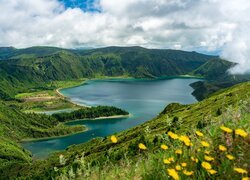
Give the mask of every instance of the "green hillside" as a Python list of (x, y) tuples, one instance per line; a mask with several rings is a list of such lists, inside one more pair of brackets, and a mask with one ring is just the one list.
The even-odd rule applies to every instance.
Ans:
[[(204, 140), (211, 144), (208, 149), (215, 160), (210, 162), (217, 172), (214, 178), (225, 179), (224, 174), (229, 174), (232, 179), (240, 178), (234, 173), (232, 163), (226, 160), (220, 160), (227, 154), (218, 154), (216, 149), (219, 144), (225, 144), (224, 139), (229, 139), (226, 143), (229, 153), (238, 159), (233, 165), (246, 168), (247, 164), (247, 154), (249, 135), (244, 140), (234, 134), (230, 137), (220, 132), (219, 126), (224, 125), (234, 129), (241, 128), (249, 133), (249, 96), (250, 82), (240, 84), (225, 90), (221, 89), (250, 79), (249, 75), (230, 75), (226, 72), (233, 64), (227, 61), (194, 52), (170, 50), (147, 49), (139, 47), (113, 47), (85, 50), (69, 50), (51, 47), (33, 47), (25, 49), (10, 48), (0, 48), (0, 107), (0, 175), (7, 178), (25, 177), (46, 179), (55, 178), (73, 178), (79, 176), (89, 179), (95, 177), (97, 179), (106, 177), (110, 179), (117, 177), (121, 179), (125, 177), (139, 179), (164, 179), (168, 178), (166, 170), (184, 162), (189, 164), (189, 171), (193, 171), (193, 179), (213, 179), (212, 174), (204, 170), (201, 163), (204, 159), (205, 149), (200, 147), (200, 140), (195, 133), (197, 129), (205, 134)], [(23, 103), (21, 98), (16, 102), (15, 98), (29, 94), (43, 94), (50, 95), (58, 87), (57, 82), (67, 83), (71, 80), (78, 80), (84, 78), (90, 78), (107, 76), (118, 77), (153, 78), (165, 76), (176, 76), (185, 74), (193, 75), (206, 78), (205, 80), (197, 82), (191, 85), (195, 90), (193, 94), (200, 100), (205, 99), (198, 103), (190, 105), (172, 104), (168, 105), (160, 115), (147, 123), (115, 135), (118, 140), (117, 144), (111, 142), (110, 137), (94, 139), (84, 144), (71, 146), (66, 150), (52, 156), (47, 160), (37, 160), (32, 162), (31, 154), (19, 145), (20, 140), (66, 135), (84, 130), (83, 126), (65, 126), (61, 121), (83, 118), (122, 114), (129, 114), (125, 111), (111, 107), (100, 107), (88, 109), (83, 109), (70, 113), (65, 113), (52, 116), (33, 114), (27, 114), (20, 111), (29, 107), (29, 102)], [(194, 145), (189, 148), (183, 147), (181, 142), (171, 140), (167, 134), (169, 131), (189, 137)], [(162, 162), (165, 157), (173, 157), (178, 160), (166, 166)], [(189, 160), (191, 155), (199, 159), (199, 163), (195, 164)], [(183, 156), (175, 155), (174, 151), (180, 148), (183, 152)], [(169, 146), (169, 151), (164, 151), (159, 147), (163, 144)], [(142, 142), (141, 149), (137, 146)], [(185, 176), (181, 172), (179, 176)]]
[(217, 58), (216, 59), (212, 59), (193, 71), (192, 74), (197, 75), (199, 75), (206, 78), (211, 80), (216, 79), (218, 79), (218, 77), (222, 77), (226, 75), (227, 75), (228, 68), (229, 69), (235, 65), (234, 63), (224, 60)]
[(18, 49), (11, 47), (4, 47), (0, 48), (0, 74), (0, 98), (6, 100), (12, 99), (17, 93), (28, 92), (32, 89), (45, 90), (53, 88), (47, 86), (53, 81), (60, 81), (109, 76), (110, 77), (116, 77), (153, 78), (168, 76), (186, 75), (187, 74), (205, 78), (207, 82), (199, 82), (191, 86), (195, 89), (193, 94), (198, 100), (202, 100), (209, 95), (219, 89), (229, 87), (235, 84), (250, 80), (250, 75), (228, 75), (227, 70), (235, 64), (221, 59), (215, 56), (210, 56), (193, 52), (189, 52), (177, 50), (149, 49), (138, 47), (109, 47), (96, 49), (82, 50), (63, 49), (54, 47), (38, 47), (40, 46), (23, 49)]
[(62, 136), (84, 131), (86, 128), (80, 125), (74, 126), (67, 126), (60, 122), (67, 121), (72, 120), (83, 117), (86, 118), (98, 117), (118, 115), (125, 115), (129, 114), (126, 111), (113, 107), (100, 106), (96, 107), (80, 109), (69, 113), (55, 114), (54, 116), (50, 116), (41, 114), (24, 113), (20, 111), (18, 106), (13, 105), (8, 105), (6, 102), (0, 101), (0, 167), (0, 175), (9, 168), (15, 166), (16, 164), (31, 163), (32, 159), (31, 160), (32, 154), (26, 150), (22, 148), (19, 142), (23, 140), (27, 140), (39, 138), (45, 138), (57, 136)]
[(52, 81), (63, 80), (68, 80), (84, 78), (90, 78), (104, 76), (122, 76), (140, 78), (152, 78), (164, 76), (174, 76), (187, 74), (199, 67), (210, 59), (215, 57), (201, 54), (194, 52), (189, 52), (173, 50), (167, 50), (147, 49), (139, 47), (128, 47), (124, 48), (118, 47), (111, 47), (99, 49), (87, 50), (65, 50), (57, 48), (47, 47), (32, 47), (27, 49), (1, 48), (5, 52), (1, 55), (10, 58), (4, 61), (0, 61), (0, 97), (7, 99), (20, 92), (25, 92), (31, 89), (42, 88), (47, 88), (46, 85)]
[(0, 47), (0, 60), (14, 59), (19, 58), (31, 58), (43, 56), (56, 53), (65, 50), (60, 48), (55, 47), (37, 46), (35, 46), (33, 47), (21, 49), (17, 49), (13, 47)]
[[(1, 121), (0, 125), (1, 129), (0, 133), (1, 137), (7, 137), (11, 139), (13, 139), (17, 141), (22, 139), (31, 138), (37, 138), (67, 134), (72, 133), (74, 129), (67, 126), (60, 125), (58, 121), (50, 116), (40, 114), (26, 114), (19, 111), (17, 107), (13, 106), (8, 106), (3, 102), (0, 101), (0, 121)], [(78, 130), (82, 130), (82, 128), (78, 128)]]
[(31, 153), (24, 149), (19, 145), (19, 141), (23, 139), (42, 138), (42, 137), (59, 136), (69, 134), (76, 132), (82, 131), (85, 129), (81, 126), (74, 126), (70, 127), (59, 123), (59, 121), (52, 117), (44, 115), (32, 114), (25, 114), (19, 111), (17, 107), (13, 106), (7, 106), (5, 102), (0, 101), (0, 163), (0, 175), (5, 170), (12, 167), (16, 164), (27, 162), (31, 162)]
[[(113, 178), (122, 179), (126, 178), (131, 179), (168, 179), (167, 169), (177, 169), (181, 168), (182, 170), (175, 170), (181, 178), (187, 178), (185, 174), (191, 173), (190, 177), (193, 179), (224, 179), (229, 177), (232, 179), (240, 179), (246, 175), (237, 173), (233, 168), (237, 168), (247, 169), (249, 157), (249, 123), (250, 114), (249, 110), (250, 104), (250, 81), (221, 91), (202, 101), (191, 105), (171, 104), (166, 107), (159, 116), (144, 124), (115, 135), (118, 141), (117, 143), (111, 141), (110, 137), (102, 138), (97, 138), (83, 144), (71, 146), (64, 151), (54, 155), (47, 160), (30, 165), (22, 166), (22, 170), (19, 173), (20, 176), (29, 177), (37, 177), (46, 179), (50, 177), (96, 179), (111, 179)], [(192, 145), (184, 138), (181, 141), (170, 138), (169, 133), (170, 131), (177, 134), (180, 137), (188, 137), (191, 141)], [(232, 133), (225, 132), (219, 127), (223, 126), (233, 129), (240, 129), (248, 133), (248, 135), (236, 131)], [(206, 167), (203, 162), (208, 162), (212, 166), (212, 170), (203, 168)], [(16, 177), (15, 169), (12, 169), (10, 174)], [(196, 131), (202, 132), (203, 136), (195, 134)], [(170, 157), (174, 159), (174, 162), (168, 162)], [(176, 154), (176, 150), (181, 151), (183, 154)], [(219, 145), (224, 146), (218, 149)], [(227, 149), (225, 152), (224, 145)]]
[(235, 75), (229, 74), (228, 70), (233, 66), (235, 65), (235, 64), (225, 60), (219, 59), (212, 59), (207, 62), (192, 72), (191, 74), (204, 77), (207, 81), (199, 81), (191, 84), (191, 85), (194, 89), (193, 95), (199, 100), (201, 100), (207, 97), (213, 93), (221, 89), (233, 86), (233, 85), (238, 84), (242, 82), (249, 81), (250, 79), (250, 74), (240, 75)]

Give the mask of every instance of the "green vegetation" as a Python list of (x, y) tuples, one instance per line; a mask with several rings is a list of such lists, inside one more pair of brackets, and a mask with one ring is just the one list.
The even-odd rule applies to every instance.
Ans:
[(85, 128), (82, 126), (66, 126), (60, 123), (54, 118), (50, 116), (34, 114), (27, 114), (23, 113), (17, 108), (13, 105), (9, 106), (4, 102), (0, 101), (0, 163), (0, 174), (7, 169), (17, 164), (27, 162), (31, 163), (31, 154), (20, 146), (18, 142), (24, 139), (40, 138), (45, 137), (58, 136), (70, 134), (76, 132), (83, 131)]
[(217, 59), (212, 59), (201, 66), (192, 72), (192, 74), (201, 76), (207, 79), (217, 79), (218, 77), (222, 77), (226, 75), (227, 75), (227, 71), (229, 68), (234, 66), (235, 64), (231, 62), (224, 60), (216, 58)]
[(147, 49), (139, 47), (130, 47), (126, 48), (116, 47), (112, 47), (100, 49), (88, 50), (65, 50), (56, 48), (38, 47), (32, 47), (34, 48), (20, 49), (12, 49), (5, 51), (5, 56), (9, 59), (0, 61), (0, 90), (10, 97), (14, 97), (16, 94), (29, 92), (32, 89), (41, 91), (44, 90), (49, 90), (53, 87), (47, 85), (55, 85), (51, 82), (58, 81), (65, 81), (84, 78), (92, 78), (106, 76), (110, 76), (115, 77), (120, 76), (142, 78), (151, 78), (165, 76), (173, 76), (187, 74), (191, 72), (208, 61), (208, 60), (214, 57), (212, 56), (203, 55), (195, 52), (189, 52), (173, 50), (167, 50)]
[(0, 127), (1, 131), (0, 132), (1, 137), (6, 137), (14, 140), (17, 141), (28, 138), (38, 138), (42, 137), (55, 136), (64, 134), (68, 134), (75, 131), (75, 130), (79, 131), (84, 129), (81, 127), (77, 127), (77, 129), (74, 129), (74, 127), (71, 127), (65, 126), (61, 124), (54, 118), (53, 117), (41, 114), (29, 114), (23, 113), (20, 111), (14, 106), (8, 106), (3, 102), (0, 101), (0, 122), (1, 120)]
[[(14, 98), (5, 99), (9, 101), (0, 101), (0, 163), (1, 161), (0, 170), (0, 174), (1, 174), (11, 167), (22, 165), (26, 163), (30, 164), (32, 161), (30, 152), (22, 148), (18, 143), (21, 141), (32, 140), (57, 136), (62, 136), (71, 134), (85, 130), (85, 127), (81, 126), (66, 126), (53, 116), (49, 116), (41, 114), (27, 113), (22, 112), (35, 112), (68, 108), (78, 109), (82, 108), (82, 109), (76, 111), (68, 114), (64, 113), (63, 115), (57, 114), (57, 117), (65, 118), (63, 121), (70, 120), (71, 115), (73, 119), (79, 117), (89, 118), (103, 116), (127, 114), (128, 113), (118, 108), (110, 107), (102, 107), (84, 108), (69, 102), (66, 98), (57, 93), (54, 89), (59, 88), (65, 88), (82, 84), (82, 80), (76, 80), (72, 81), (54, 81), (49, 84), (45, 84), (44, 88), (31, 89), (26, 93), (17, 94)], [(65, 120), (66, 115), (68, 119)]]
[(192, 75), (205, 78), (210, 81), (206, 83), (202, 82), (201, 83), (191, 86), (195, 88), (193, 95), (199, 100), (203, 99), (212, 93), (216, 90), (232, 86), (232, 85), (249, 80), (250, 76), (242, 75), (233, 76), (228, 74), (227, 70), (235, 64), (218, 58), (219, 57), (205, 55), (194, 52), (189, 52), (174, 50), (147, 49), (139, 47), (111, 47), (87, 50), (70, 50), (51, 47), (34, 47), (23, 49), (16, 49), (11, 47), (9, 48), (0, 48), (0, 74), (0, 98), (6, 100), (12, 99), (16, 94), (29, 92), (31, 90), (35, 90), (40, 91), (53, 89), (56, 84), (53, 83), (56, 81), (71, 81), (76, 79), (89, 78), (118, 77), (153, 78), (168, 76)]
[(30, 89), (28, 92), (22, 93), (15, 95), (15, 99), (9, 100), (7, 103), (10, 105), (14, 105), (18, 107), (21, 111), (26, 112), (38, 112), (51, 111), (65, 109), (78, 109), (82, 107), (68, 101), (66, 97), (63, 96), (57, 92), (57, 89), (64, 88), (66, 88), (76, 86), (83, 84), (84, 79), (80, 79), (82, 80), (61, 81), (54, 81), (48, 84), (47, 85), (48, 89), (47, 90), (35, 89)]
[[(187, 167), (180, 167), (189, 171), (193, 171), (192, 177), (195, 179), (207, 179), (211, 178), (224, 179), (227, 177), (234, 179), (239, 179), (243, 177), (232, 169), (236, 167), (247, 169), (248, 164), (249, 136), (250, 126), (249, 128), (250, 87), (250, 83), (247, 82), (216, 93), (209, 98), (197, 103), (189, 105), (183, 105), (175, 103), (168, 105), (160, 115), (154, 119), (144, 124), (115, 135), (118, 141), (117, 143), (113, 143), (109, 137), (105, 138), (97, 138), (83, 144), (70, 146), (67, 150), (56, 154), (48, 159), (43, 161), (38, 161), (31, 165), (26, 164), (19, 173), (19, 176), (36, 178), (35, 177), (45, 178), (52, 177), (68, 178), (83, 177), (86, 179), (94, 179), (105, 178), (109, 179), (116, 178), (120, 179), (124, 178), (163, 179), (168, 177), (166, 169), (175, 168), (176, 164), (187, 163)], [(228, 134), (224, 132), (219, 128), (225, 126), (231, 129), (242, 129), (249, 134), (244, 138), (238, 135)], [(189, 147), (185, 145), (185, 141), (174, 140), (169, 137), (169, 130), (180, 136), (188, 136), (193, 145)], [(216, 172), (213, 176), (207, 170), (203, 168), (201, 163), (205, 161), (205, 155), (210, 156), (215, 159), (212, 161), (208, 161)], [(172, 157), (176, 160), (170, 164), (164, 164), (163, 160)], [(218, 149), (219, 144), (227, 147), (227, 151), (223, 152)], [(209, 147), (202, 147), (201, 141), (205, 141), (209, 143)], [(229, 154), (235, 157), (234, 161), (230, 160), (225, 156)], [(9, 174), (16, 176), (15, 169), (21, 166), (16, 166)], [(201, 132), (205, 135), (201, 137), (196, 135), (196, 130)], [(178, 149), (182, 149), (182, 154), (178, 155), (174, 152)], [(160, 148), (163, 144), (168, 146), (167, 151)], [(198, 163), (194, 162), (191, 158), (191, 155), (198, 159)], [(141, 142), (147, 149), (137, 147)], [(179, 176), (185, 177), (182, 171), (178, 171)]]
[(230, 87), (236, 84), (250, 80), (250, 75), (232, 75), (227, 72), (230, 68), (234, 66), (236, 64), (221, 59), (215, 58), (217, 59), (212, 59), (201, 66), (191, 73), (191, 74), (204, 77), (207, 81), (199, 81), (191, 84), (191, 85), (194, 89), (193, 95), (199, 100), (201, 100), (207, 97), (217, 91), (224, 88)]
[(62, 122), (67, 121), (81, 119), (92, 118), (90, 119), (101, 117), (105, 117), (119, 115), (128, 115), (130, 114), (126, 111), (119, 108), (107, 106), (96, 106), (98, 107), (93, 107), (89, 108), (81, 109), (68, 113), (61, 113), (53, 114), (52, 116), (56, 118), (57, 120)]
[[(192, 176), (196, 179), (225, 179), (228, 174), (233, 180), (241, 177), (234, 172), (233, 165), (246, 169), (248, 165), (249, 135), (245, 138), (229, 134), (222, 133), (219, 127), (223, 125), (233, 129), (239, 128), (249, 132), (249, 96), (250, 82), (244, 83), (225, 90), (219, 90), (250, 79), (249, 75), (230, 75), (226, 72), (233, 64), (224, 60), (194, 52), (170, 50), (147, 49), (139, 47), (112, 47), (88, 50), (69, 50), (51, 47), (34, 47), (23, 49), (10, 48), (0, 48), (0, 167), (1, 178), (14, 178), (18, 177), (47, 179), (54, 178), (67, 178), (71, 179), (78, 176), (88, 179), (93, 178), (104, 178), (111, 179), (116, 178), (155, 179), (167, 179), (166, 170), (184, 162), (188, 164), (188, 171), (194, 171)], [(112, 143), (110, 137), (94, 139), (84, 144), (74, 145), (59, 153), (52, 155), (49, 159), (32, 161), (31, 154), (18, 144), (21, 140), (65, 135), (85, 130), (83, 126), (65, 126), (61, 121), (73, 119), (111, 115), (116, 113), (127, 114), (127, 112), (111, 107), (110, 112), (103, 111), (106, 107), (101, 107), (78, 110), (74, 112), (51, 116), (34, 114), (25, 112), (52, 110), (64, 108), (80, 108), (70, 103), (63, 97), (55, 92), (55, 89), (73, 86), (81, 84), (84, 78), (115, 77), (154, 78), (168, 76), (178, 76), (187, 74), (206, 78), (206, 81), (197, 82), (191, 85), (195, 90), (193, 94), (200, 100), (205, 99), (198, 103), (190, 105), (172, 104), (168, 105), (158, 117), (144, 124), (126, 131), (116, 134), (117, 143)], [(209, 163), (217, 172), (214, 177), (201, 167), (204, 160), (205, 149), (200, 147), (201, 138), (210, 144), (209, 148), (210, 156), (216, 159)], [(193, 146), (189, 148), (185, 147), (182, 142), (171, 140), (168, 135), (169, 131), (185, 136), (191, 139)], [(237, 160), (232, 162), (227, 160), (225, 154), (217, 152), (220, 144), (226, 146), (229, 154), (233, 155)], [(163, 159), (173, 156), (176, 161), (170, 165), (164, 165)], [(201, 131), (206, 137), (197, 137), (195, 130)], [(173, 152), (177, 149), (181, 149), (183, 153), (180, 157)], [(188, 157), (195, 156), (199, 163), (193, 163)], [(164, 151), (160, 148), (163, 143), (170, 147)], [(180, 177), (184, 178), (184, 174), (179, 172)], [(137, 147), (142, 142), (141, 149)]]

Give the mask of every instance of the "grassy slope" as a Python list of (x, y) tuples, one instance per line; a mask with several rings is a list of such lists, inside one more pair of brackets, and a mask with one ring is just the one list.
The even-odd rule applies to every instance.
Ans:
[[(69, 113), (63, 113), (63, 115), (58, 114), (57, 116), (50, 116), (39, 114), (27, 114), (20, 111), (16, 104), (10, 104), (10, 102), (6, 102), (0, 101), (0, 166), (0, 175), (2, 175), (8, 168), (20, 164), (22, 167), (22, 163), (31, 163), (31, 154), (20, 146), (18, 143), (22, 140), (27, 140), (39, 138), (45, 138), (50, 137), (67, 135), (85, 130), (85, 127), (80, 125), (74, 126), (67, 126), (59, 122), (62, 121), (71, 120), (81, 115), (87, 118), (93, 117), (100, 117), (110, 115), (117, 115), (126, 114), (128, 113), (118, 108), (112, 107), (97, 107), (82, 109), (75, 112)], [(62, 117), (60, 118), (66, 117), (66, 119), (59, 119), (58, 116)]]
[(6, 137), (2, 137), (1, 135), (0, 140), (0, 174), (3, 174), (6, 169), (9, 169), (14, 166), (18, 164), (28, 163), (31, 162), (32, 158), (32, 156), (30, 152), (29, 152), (20, 146), (22, 145), (20, 145)]
[[(209, 178), (210, 176), (207, 172), (202, 169), (199, 163), (197, 165), (193, 163), (189, 159), (191, 155), (198, 157), (199, 161), (203, 161), (203, 151), (197, 154), (200, 140), (193, 134), (197, 128), (205, 134), (205, 140), (211, 144), (209, 150), (212, 156), (219, 159), (211, 163), (218, 172), (217, 178), (224, 178), (228, 175), (238, 179), (238, 175), (233, 173), (232, 166), (228, 160), (222, 160), (225, 156), (218, 154), (217, 146), (221, 143), (225, 144), (225, 138), (218, 127), (223, 124), (232, 128), (242, 128), (249, 132), (249, 96), (250, 82), (246, 82), (222, 91), (200, 102), (190, 105), (172, 104), (168, 105), (160, 115), (154, 119), (144, 124), (123, 132), (117, 134), (118, 144), (113, 144), (109, 138), (100, 138), (94, 139), (87, 143), (69, 147), (66, 151), (59, 153), (64, 155), (59, 164), (59, 154), (54, 155), (46, 161), (36, 163), (31, 167), (26, 165), (19, 174), (25, 176), (44, 177), (44, 169), (51, 176), (62, 176), (69, 177), (69, 174), (77, 174), (76, 170), (87, 178), (105, 178), (112, 179), (112, 177), (142, 178), (149, 179), (153, 177), (158, 179), (167, 178), (165, 171), (166, 166), (162, 163), (163, 158), (173, 156), (176, 160), (177, 156), (173, 153), (175, 148), (182, 148), (185, 155), (178, 160), (190, 163), (189, 167), (195, 170), (195, 176), (200, 179)], [(249, 140), (249, 135), (247, 140), (237, 139), (237, 150), (233, 146), (229, 147), (230, 153), (237, 157), (237, 161), (234, 165), (246, 168), (248, 159), (247, 154), (248, 154), (249, 144), (245, 142)], [(174, 142), (169, 139), (166, 134), (169, 130), (179, 134), (186, 134), (190, 136), (193, 141), (194, 146), (190, 152), (178, 142)], [(160, 146), (163, 142), (170, 147), (169, 151), (164, 151), (160, 150)], [(139, 150), (138, 143), (143, 143), (149, 148), (145, 151)], [(59, 170), (55, 172), (53, 167), (57, 167)], [(65, 158), (67, 163), (62, 163)], [(13, 172), (13, 176), (17, 175)]]
[(57, 89), (72, 87), (80, 85), (84, 83), (84, 79), (79, 79), (81, 80), (61, 81), (54, 81), (50, 83), (47, 84), (48, 90), (41, 90), (39, 89), (29, 90), (29, 92), (24, 93), (20, 93), (16, 95), (15, 94), (15, 98), (19, 100), (18, 102), (16, 101), (9, 101), (8, 104), (13, 104), (17, 106), (21, 111), (26, 112), (37, 112), (50, 111), (64, 109), (77, 109), (82, 108), (82, 107), (70, 102), (64, 97), (57, 93), (56, 90)]
[(31, 162), (31, 154), (22, 148), (18, 143), (18, 141), (28, 138), (37, 138), (53, 136), (64, 135), (83, 130), (83, 127), (77, 126), (71, 127), (65, 126), (61, 124), (54, 118), (47, 116), (43, 115), (29, 114), (24, 114), (14, 106), (7, 106), (5, 102), (0, 101), (0, 161), (2, 162), (0, 165), (0, 172), (16, 163), (27, 162)]
[[(0, 130), (1, 137), (7, 137), (11, 139), (15, 139), (17, 141), (26, 138), (44, 137), (49, 136), (60, 135), (61, 133), (68, 134), (74, 129), (72, 128), (58, 124), (58, 121), (50, 116), (34, 114), (27, 114), (23, 113), (17, 108), (13, 106), (11, 107), (0, 101), (0, 121), (1, 121), (0, 125), (1, 131)], [(81, 129), (83, 128), (77, 128), (79, 129), (77, 130)]]

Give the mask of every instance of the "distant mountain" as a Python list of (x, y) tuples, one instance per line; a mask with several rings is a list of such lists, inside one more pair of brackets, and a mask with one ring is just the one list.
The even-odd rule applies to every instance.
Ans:
[(33, 58), (47, 55), (56, 53), (64, 50), (65, 49), (55, 47), (37, 46), (35, 46), (33, 47), (21, 49), (17, 49), (13, 47), (0, 47), (0, 60), (12, 59), (21, 58)]
[(228, 72), (227, 71), (236, 64), (228, 61), (217, 58), (213, 59), (211, 59), (211, 60), (205, 63), (191, 73), (194, 75), (196, 75), (204, 77), (204, 78), (212, 80), (213, 79), (218, 79), (220, 77), (227, 76), (228, 74)]
[(37, 46), (23, 49), (18, 49), (11, 47), (4, 47), (0, 48), (0, 59), (5, 60), (0, 62), (0, 98), (5, 99), (9, 99), (18, 92), (26, 91), (31, 88), (44, 87), (45, 84), (56, 80), (69, 80), (83, 78), (89, 78), (105, 76), (112, 76), (110, 77), (120, 76), (140, 78), (155, 78), (165, 76), (175, 76), (187, 74), (204, 77), (206, 81), (194, 83), (192, 86), (195, 90), (193, 94), (196, 98), (200, 100), (219, 89), (231, 86), (238, 83), (250, 80), (249, 75), (233, 76), (227, 73), (227, 70), (236, 64), (221, 59), (216, 56), (205, 55), (195, 52), (189, 52), (177, 50), (149, 49), (136, 46), (134, 47), (109, 47), (94, 49), (65, 49), (54, 47), (41, 47)]
[(217, 58), (210, 60), (192, 72), (191, 74), (204, 77), (207, 81), (199, 81), (191, 84), (191, 85), (194, 89), (193, 95), (199, 100), (201, 100), (207, 97), (213, 93), (221, 89), (229, 87), (242, 82), (249, 81), (250, 79), (250, 74), (240, 75), (235, 75), (229, 74), (228, 70), (236, 64), (228, 61)]
[(11, 49), (6, 52), (5, 56), (10, 58), (6, 61), (0, 61), (0, 89), (7, 94), (12, 95), (18, 91), (22, 91), (28, 88), (40, 86), (41, 87), (45, 83), (56, 80), (66, 80), (84, 78), (82, 77), (89, 78), (99, 76), (127, 76), (139, 78), (152, 78), (164, 76), (176, 76), (190, 73), (211, 59), (216, 57), (201, 54), (194, 52), (188, 52), (176, 50), (147, 49), (140, 47), (111, 47), (87, 50), (68, 50), (50, 47), (33, 47), (25, 49)]
[(0, 60), (5, 60), (9, 58), (10, 54), (16, 50), (14, 47), (0, 47)]

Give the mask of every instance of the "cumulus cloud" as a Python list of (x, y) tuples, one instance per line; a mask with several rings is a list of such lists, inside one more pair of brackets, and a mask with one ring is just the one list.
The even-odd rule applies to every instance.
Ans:
[(222, 50), (222, 57), (240, 64), (230, 71), (236, 73), (248, 72), (250, 68), (249, 43), (248, 35), (250, 32), (249, 28), (250, 4), (248, 0), (149, 0), (95, 0), (93, 7), (98, 9), (98, 11), (85, 11), (76, 7), (72, 8), (66, 7), (60, 0), (0, 0), (0, 46), (6, 46), (25, 47), (37, 45), (46, 45), (70, 48), (87, 47), (95, 47), (115, 45), (127, 46), (136, 45), (153, 48), (171, 48), (175, 49), (213, 51)]
[(233, 74), (239, 74), (250, 73), (250, 41), (249, 30), (250, 24), (242, 24), (240, 27), (236, 28), (236, 29), (232, 37), (232, 40), (225, 45), (222, 52), (222, 57), (236, 63), (238, 64), (228, 71)]

